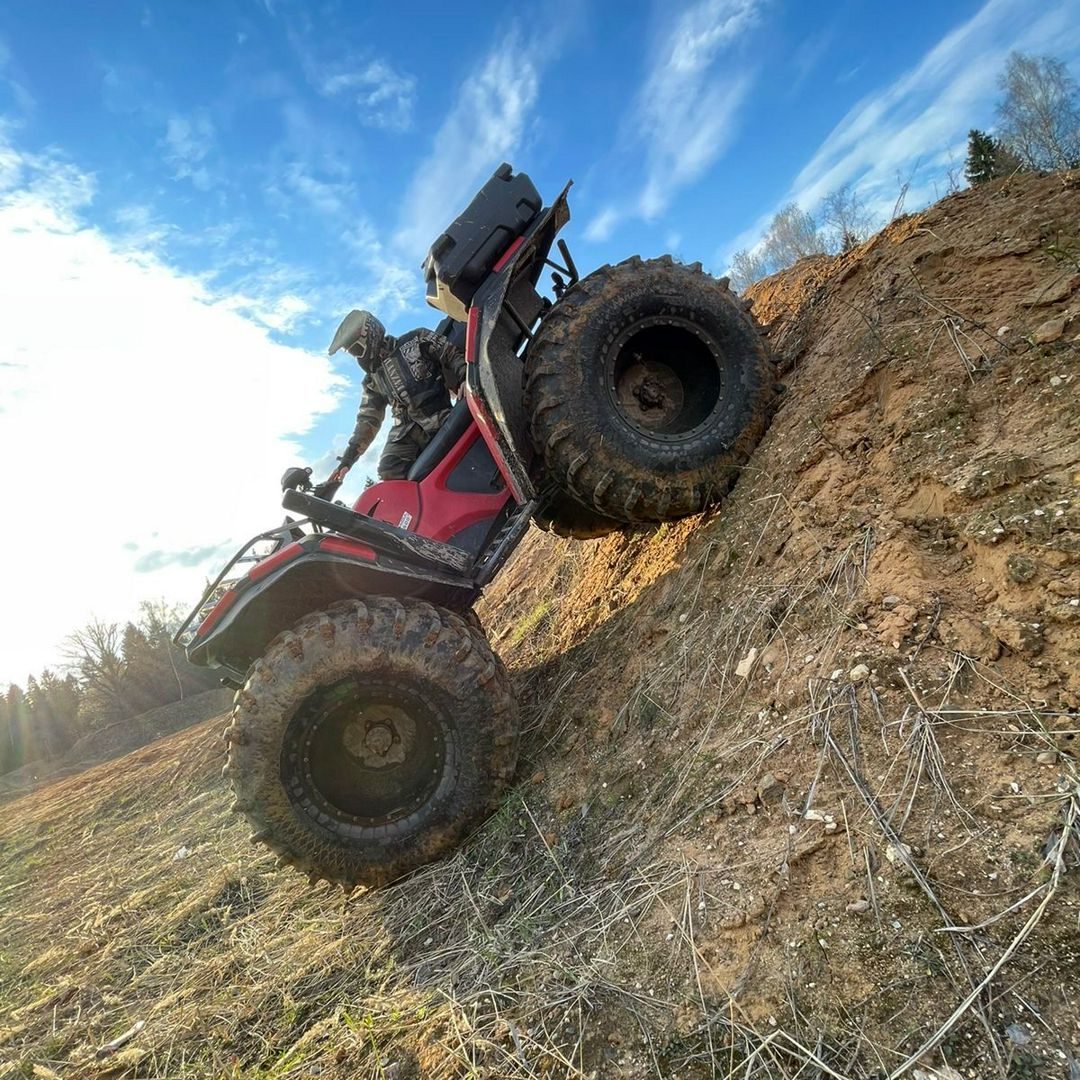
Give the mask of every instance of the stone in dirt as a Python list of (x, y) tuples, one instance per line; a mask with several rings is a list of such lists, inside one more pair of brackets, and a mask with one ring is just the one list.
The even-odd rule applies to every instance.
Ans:
[(783, 786), (777, 778), (769, 771), (761, 779), (758, 785), (758, 795), (763, 801), (772, 801), (782, 798), (783, 794)]
[(758, 651), (756, 647), (752, 647), (749, 651), (736, 667), (735, 674), (739, 677), (744, 678), (748, 678), (756, 662), (758, 655)]
[(1055, 342), (1063, 336), (1068, 317), (1064, 316), (1049, 319), (1038, 326), (1034, 332), (1033, 338), (1034, 344), (1047, 344)]
[(1042, 751), (1036, 757), (1036, 762), (1040, 764), (1045, 764), (1052, 765), (1057, 762), (1058, 756), (1055, 751)]
[(898, 845), (890, 844), (886, 846), (885, 853), (886, 859), (891, 863), (895, 865), (905, 865), (910, 859), (912, 850), (909, 845), (902, 843)]
[(864, 664), (858, 664), (849, 671), (849, 677), (853, 683), (858, 683), (864, 681), (870, 676), (870, 669)]
[(1020, 553), (1013, 553), (1007, 557), (1007, 571), (1014, 582), (1022, 584), (1031, 580), (1037, 572), (1037, 567), (1034, 561), (1029, 557)]

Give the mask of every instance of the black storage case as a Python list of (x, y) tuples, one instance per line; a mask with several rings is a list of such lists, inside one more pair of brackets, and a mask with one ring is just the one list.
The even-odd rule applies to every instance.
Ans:
[(424, 267), (428, 303), (460, 321), (465, 321), (467, 308), (478, 286), (486, 279), (500, 256), (516, 237), (520, 236), (542, 208), (542, 198), (526, 173), (514, 174), (511, 165), (503, 163), (479, 191), (467, 208), (431, 246)]

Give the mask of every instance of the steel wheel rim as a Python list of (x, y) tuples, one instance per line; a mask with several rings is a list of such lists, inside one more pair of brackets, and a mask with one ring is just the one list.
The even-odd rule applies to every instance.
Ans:
[(301, 705), (288, 724), (281, 755), (282, 778), (292, 804), (324, 825), (340, 824), (360, 828), (375, 828), (406, 819), (426, 804), (438, 790), (445, 773), (448, 753), (445, 724), (436, 705), (394, 679), (370, 681), (350, 676), (312, 692)]

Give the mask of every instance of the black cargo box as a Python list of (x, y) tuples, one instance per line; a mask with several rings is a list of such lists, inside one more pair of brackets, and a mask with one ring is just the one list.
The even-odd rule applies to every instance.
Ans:
[(511, 165), (503, 163), (483, 186), (466, 209), (432, 245), (424, 265), (428, 303), (459, 321), (466, 321), (468, 305), (477, 288), (489, 274), (500, 256), (542, 209), (542, 199), (527, 174), (514, 174)]

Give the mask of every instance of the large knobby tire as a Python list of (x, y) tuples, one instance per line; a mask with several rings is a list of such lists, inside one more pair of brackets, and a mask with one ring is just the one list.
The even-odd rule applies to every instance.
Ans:
[(581, 540), (599, 538), (626, 527), (625, 523), (595, 513), (564, 492), (560, 492), (545, 500), (534, 513), (533, 521), (540, 529), (561, 537)]
[(544, 319), (526, 353), (525, 400), (535, 447), (554, 483), (598, 515), (626, 522), (664, 521), (699, 512), (725, 495), (767, 428), (775, 395), (773, 364), (746, 303), (728, 292), (727, 284), (666, 256), (646, 262), (636, 257), (595, 271), (569, 290)]
[(484, 816), (512, 777), (517, 755), (519, 728), (516, 702), (504, 669), (477, 625), (422, 601), (373, 598), (340, 602), (324, 612), (309, 615), (275, 639), (249, 671), (245, 686), (237, 693), (231, 722), (224, 735), (228, 744), (227, 772), (237, 796), (234, 806), (256, 826), (253, 837), (314, 880), (327, 879), (349, 889), (358, 884), (378, 887), (446, 853)]

